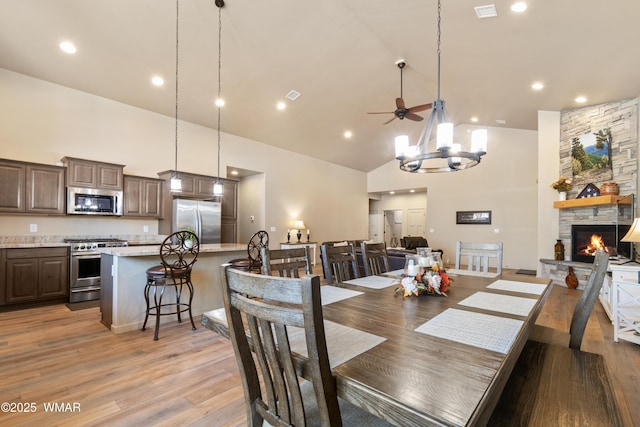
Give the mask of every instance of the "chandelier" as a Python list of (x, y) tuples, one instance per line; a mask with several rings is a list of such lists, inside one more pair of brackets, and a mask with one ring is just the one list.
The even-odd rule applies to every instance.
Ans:
[[(400, 135), (395, 138), (395, 146), (396, 158), (400, 163), (400, 169), (407, 172), (418, 173), (452, 172), (471, 168), (479, 164), (487, 149), (487, 129), (477, 129), (472, 132), (472, 139), (469, 151), (465, 151), (460, 143), (453, 143), (453, 123), (445, 121), (445, 102), (440, 98), (441, 14), (441, 2), (438, 0), (437, 19), (437, 79), (438, 83), (437, 90), (437, 99), (433, 104), (433, 108), (428, 120), (427, 120), (416, 145), (410, 145), (408, 136)], [(437, 123), (436, 150), (429, 152), (427, 147), (433, 128)]]

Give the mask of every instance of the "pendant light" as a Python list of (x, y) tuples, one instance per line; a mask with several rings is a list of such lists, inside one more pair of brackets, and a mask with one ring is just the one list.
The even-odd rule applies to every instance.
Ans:
[(175, 153), (174, 160), (175, 158), (174, 169), (170, 182), (170, 192), (181, 192), (182, 188), (181, 184), (181, 180), (178, 176), (177, 168), (178, 156), (178, 92), (178, 81), (179, 59), (179, 0), (176, 0), (176, 37), (175, 74)]
[(213, 188), (214, 196), (223, 196), (223, 185), (220, 179), (220, 165), (221, 131), (221, 108), (224, 104), (221, 97), (221, 61), (222, 57), (221, 52), (221, 37), (222, 31), (221, 10), (224, 6), (224, 0), (215, 0), (215, 4), (218, 8), (218, 83), (218, 90), (216, 103), (217, 109), (217, 178)]
[[(482, 156), (486, 154), (487, 146), (487, 129), (477, 129), (473, 131), (470, 151), (464, 151), (461, 144), (453, 144), (453, 123), (445, 121), (445, 103), (440, 96), (440, 82), (441, 2), (438, 0), (437, 19), (437, 99), (433, 104), (432, 112), (423, 129), (416, 145), (409, 145), (409, 138), (405, 135), (401, 135), (395, 138), (396, 159), (400, 161), (400, 169), (411, 173), (450, 172), (471, 168), (479, 164)], [(437, 122), (436, 150), (431, 152), (426, 151), (433, 127)], [(435, 167), (433, 162), (443, 161), (447, 162)]]

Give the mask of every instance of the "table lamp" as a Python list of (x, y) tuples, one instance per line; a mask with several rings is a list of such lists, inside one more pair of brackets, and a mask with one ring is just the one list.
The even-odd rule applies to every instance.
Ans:
[(301, 230), (305, 228), (306, 228), (303, 221), (301, 220), (297, 220), (296, 222), (295, 220), (294, 228), (297, 229), (297, 236), (298, 242), (296, 243), (301, 243), (302, 232)]
[(640, 242), (640, 218), (635, 218), (634, 221), (629, 230), (621, 240), (621, 242), (631, 242), (631, 261), (635, 262), (636, 258), (636, 253), (634, 243), (636, 242)]

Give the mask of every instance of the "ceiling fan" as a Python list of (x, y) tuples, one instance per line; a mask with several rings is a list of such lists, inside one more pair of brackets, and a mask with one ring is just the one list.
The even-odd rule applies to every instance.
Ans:
[(401, 120), (405, 118), (416, 121), (420, 121), (424, 118), (414, 113), (432, 108), (432, 103), (415, 106), (410, 108), (406, 108), (403, 98), (403, 69), (407, 63), (403, 60), (399, 60), (396, 64), (400, 70), (400, 76), (401, 90), (400, 97), (396, 99), (396, 110), (389, 112), (370, 112), (366, 114), (394, 114), (394, 117), (382, 124), (385, 125), (397, 118)]

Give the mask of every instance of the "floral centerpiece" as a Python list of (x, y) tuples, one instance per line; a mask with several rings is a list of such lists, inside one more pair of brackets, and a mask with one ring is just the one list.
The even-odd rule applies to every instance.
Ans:
[(403, 274), (398, 279), (398, 286), (395, 290), (396, 293), (403, 292), (404, 296), (418, 295), (422, 294), (447, 296), (446, 293), (453, 279), (448, 276), (445, 269), (437, 264), (435, 264), (430, 267), (420, 267), (416, 275)]
[(571, 180), (562, 175), (559, 179), (551, 184), (551, 187), (559, 192), (567, 192), (571, 189), (573, 185)]

